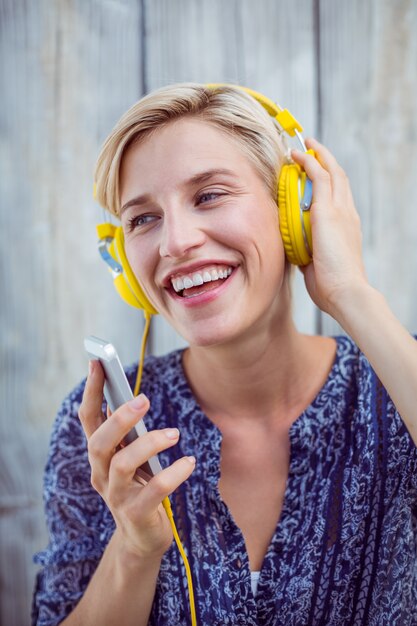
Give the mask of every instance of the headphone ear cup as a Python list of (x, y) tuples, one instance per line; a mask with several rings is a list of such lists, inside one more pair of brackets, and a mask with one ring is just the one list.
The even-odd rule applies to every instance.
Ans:
[(118, 275), (114, 280), (114, 284), (117, 291), (123, 300), (131, 306), (142, 309), (149, 314), (157, 314), (158, 312), (149, 301), (134, 274), (127, 259), (124, 246), (124, 236), (122, 227), (118, 227), (115, 232), (114, 238), (109, 248), (109, 252), (114, 259), (123, 267), (123, 273)]
[(309, 211), (302, 211), (300, 207), (300, 198), (304, 192), (304, 188), (306, 177), (305, 172), (296, 164), (289, 164), (282, 167), (278, 183), (278, 202), (279, 224), (280, 230), (285, 252), (288, 259), (292, 264), (303, 266), (311, 262), (312, 258), (306, 245), (305, 238), (306, 236), (308, 246), (312, 251), (312, 242), (310, 220), (310, 215)]

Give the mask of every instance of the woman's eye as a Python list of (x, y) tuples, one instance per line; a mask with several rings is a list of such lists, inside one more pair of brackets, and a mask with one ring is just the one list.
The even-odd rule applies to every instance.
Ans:
[(143, 214), (145, 215), (139, 215), (131, 218), (128, 222), (128, 228), (129, 232), (135, 229), (135, 228), (139, 228), (147, 225), (157, 218), (156, 217), (155, 215), (149, 215)]
[(197, 203), (205, 203), (213, 201), (217, 199), (221, 194), (218, 192), (206, 192), (201, 194), (200, 194), (197, 199)]

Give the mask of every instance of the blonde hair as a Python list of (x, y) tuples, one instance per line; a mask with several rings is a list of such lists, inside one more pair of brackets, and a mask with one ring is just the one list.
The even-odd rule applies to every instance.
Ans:
[(145, 139), (151, 133), (173, 121), (189, 116), (211, 124), (227, 133), (243, 150), (265, 182), (275, 201), (277, 197), (277, 178), (287, 151), (287, 147), (280, 130), (266, 110), (251, 96), (237, 86), (223, 85), (212, 87), (195, 83), (183, 83), (163, 87), (145, 96), (131, 107), (120, 119), (104, 143), (98, 158), (95, 173), (96, 197), (103, 207), (118, 217), (120, 209), (120, 198), (119, 181), (121, 161), (127, 148), (131, 145)]

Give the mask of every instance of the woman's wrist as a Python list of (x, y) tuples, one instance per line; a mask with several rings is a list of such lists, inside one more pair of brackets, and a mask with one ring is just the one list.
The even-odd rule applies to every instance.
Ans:
[[(116, 529), (83, 596), (73, 611), (63, 623), (69, 626), (83, 624), (100, 624), (104, 626), (111, 626), (119, 622), (126, 626), (136, 626), (148, 624), (149, 618), (154, 597), (161, 559), (157, 557), (140, 557), (127, 547), (125, 541), (120, 532)], [(110, 589), (109, 593), (102, 593), (106, 586)]]
[(366, 325), (372, 322), (373, 316), (382, 309), (388, 306), (383, 294), (373, 287), (367, 282), (360, 282), (347, 289), (339, 293), (332, 298), (331, 307), (328, 312), (350, 336), (355, 336), (355, 329), (360, 330), (361, 325)]
[(129, 572), (145, 568), (149, 571), (160, 571), (159, 570), (163, 555), (157, 554), (141, 554), (129, 545), (120, 531), (116, 528), (111, 541), (113, 545), (114, 553), (121, 568), (121, 570)]

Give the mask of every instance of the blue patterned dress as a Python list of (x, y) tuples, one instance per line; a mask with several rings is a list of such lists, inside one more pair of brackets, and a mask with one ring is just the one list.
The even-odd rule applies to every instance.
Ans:
[[(282, 513), (263, 563), (256, 598), (251, 591), (249, 563), (243, 537), (218, 491), (221, 434), (198, 407), (182, 370), (182, 351), (147, 359), (142, 388), (151, 400), (151, 410), (145, 419), (148, 429), (177, 426), (182, 434), (178, 445), (159, 455), (164, 467), (183, 455), (196, 455), (198, 465), (190, 478), (172, 497), (174, 515), (193, 570), (198, 624), (204, 626), (417, 626), (417, 450), (397, 411), (367, 361), (349, 338), (337, 337), (337, 355), (326, 382), (310, 406), (294, 422), (290, 430), (290, 466)], [(55, 422), (45, 477), (46, 510), (50, 534), (49, 547), (35, 558), (42, 567), (37, 578), (32, 624), (53, 626), (69, 614), (82, 595), (113, 532), (114, 520), (102, 499), (91, 486), (85, 439), (77, 414), (83, 391), (83, 383), (65, 400)], [(151, 626), (184, 626), (189, 624), (187, 585), (183, 566), (174, 543), (163, 559), (150, 621)], [(130, 368), (128, 372), (132, 384), (136, 369)]]

